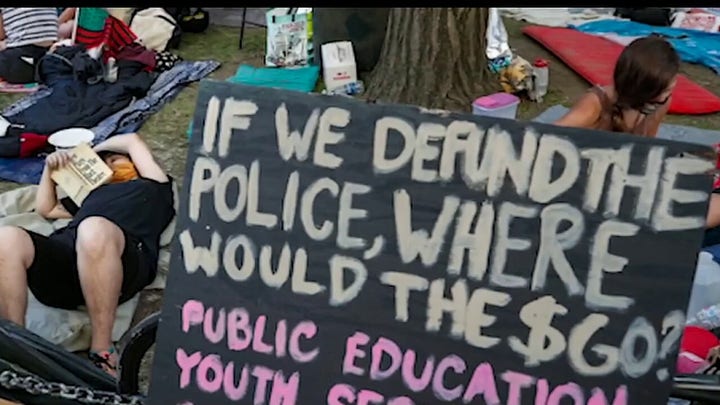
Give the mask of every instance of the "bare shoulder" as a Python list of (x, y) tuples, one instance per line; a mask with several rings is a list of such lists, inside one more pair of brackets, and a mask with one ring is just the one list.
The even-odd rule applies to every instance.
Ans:
[(582, 109), (595, 114), (599, 114), (602, 109), (602, 101), (599, 95), (594, 91), (586, 91), (575, 103), (572, 109)]
[(593, 91), (589, 91), (580, 96), (579, 98), (565, 115), (558, 120), (554, 122), (555, 125), (582, 128), (594, 128), (598, 121), (602, 112), (602, 103), (599, 95)]

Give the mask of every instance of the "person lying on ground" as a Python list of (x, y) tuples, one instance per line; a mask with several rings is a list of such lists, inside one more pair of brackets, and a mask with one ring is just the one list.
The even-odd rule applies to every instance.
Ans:
[(0, 78), (10, 83), (17, 84), (27, 84), (35, 81), (35, 68), (38, 61), (58, 39), (58, 17), (56, 8), (52, 7), (28, 8), (5, 8), (0, 8), (0, 40), (4, 40), (4, 46), (0, 53)]
[(97, 366), (114, 376), (117, 359), (112, 340), (112, 330), (118, 305), (132, 298), (153, 281), (156, 275), (160, 236), (175, 215), (172, 180), (158, 165), (145, 142), (137, 134), (115, 135), (94, 148), (113, 171), (112, 181), (92, 191), (78, 208), (67, 199), (58, 200), (56, 185), (51, 178), (52, 171), (67, 164), (69, 157), (66, 152), (58, 151), (48, 156), (36, 196), (36, 212), (47, 219), (72, 218), (67, 226), (45, 236), (14, 226), (0, 227), (0, 317), (24, 326), (29, 289), (40, 302), (51, 307), (70, 309), (87, 308), (92, 326), (90, 358)]

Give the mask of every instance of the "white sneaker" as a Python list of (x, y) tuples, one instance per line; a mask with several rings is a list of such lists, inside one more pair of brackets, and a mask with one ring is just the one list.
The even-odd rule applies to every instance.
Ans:
[(0, 116), (0, 137), (5, 136), (9, 127), (10, 127), (10, 124), (4, 117)]

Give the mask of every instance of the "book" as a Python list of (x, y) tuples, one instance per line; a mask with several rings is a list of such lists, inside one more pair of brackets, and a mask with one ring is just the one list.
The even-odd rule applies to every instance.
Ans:
[(83, 143), (68, 151), (70, 156), (70, 161), (63, 167), (55, 170), (50, 174), (53, 180), (73, 201), (78, 207), (90, 193), (90, 192), (109, 181), (113, 174), (112, 170), (104, 162), (94, 150), (87, 143)]

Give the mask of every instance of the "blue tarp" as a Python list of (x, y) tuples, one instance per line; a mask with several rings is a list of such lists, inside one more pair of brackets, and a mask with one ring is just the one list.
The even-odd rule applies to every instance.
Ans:
[(656, 34), (665, 37), (674, 47), (683, 61), (690, 63), (701, 64), (713, 69), (716, 73), (720, 75), (720, 33), (710, 33), (696, 30), (654, 26), (625, 20), (600, 20), (569, 27), (590, 34), (615, 34), (621, 36), (634, 37), (645, 36)]

